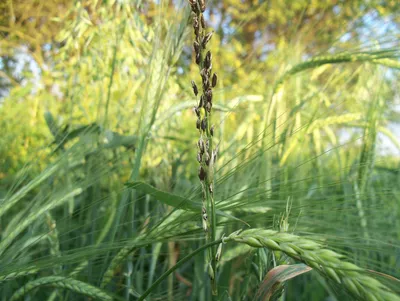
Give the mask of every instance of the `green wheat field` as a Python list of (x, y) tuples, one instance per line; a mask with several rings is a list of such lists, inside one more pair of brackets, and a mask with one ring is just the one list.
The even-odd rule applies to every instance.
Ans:
[(134, 300), (247, 301), (345, 301), (349, 300), (400, 301), (400, 2), (393, 0), (56, 0), (0, 0), (0, 301)]

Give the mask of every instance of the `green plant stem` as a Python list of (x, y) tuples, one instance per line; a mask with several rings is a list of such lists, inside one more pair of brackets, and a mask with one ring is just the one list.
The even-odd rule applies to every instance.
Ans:
[[(211, 221), (212, 219), (211, 228), (211, 241), (215, 241), (216, 239), (216, 224), (217, 222), (215, 204), (213, 197), (211, 193), (207, 191), (207, 200), (208, 202), (211, 206)], [(216, 273), (217, 269), (216, 258), (216, 247), (215, 245), (211, 247), (211, 262), (212, 268), (214, 272), (214, 279), (212, 279), (212, 290), (213, 294), (211, 295), (217, 295), (217, 286)]]
[(202, 246), (186, 256), (179, 261), (172, 267), (161, 275), (144, 293), (139, 297), (138, 301), (143, 301), (158, 285), (172, 273), (185, 263), (188, 261), (197, 254), (210, 247), (213, 247), (221, 243), (222, 243), (222, 239), (218, 239), (218, 240), (213, 241)]

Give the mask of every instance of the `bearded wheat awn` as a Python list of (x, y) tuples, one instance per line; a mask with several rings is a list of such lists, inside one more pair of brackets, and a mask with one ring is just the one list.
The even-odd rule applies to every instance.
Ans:
[[(324, 276), (339, 284), (357, 300), (380, 301), (400, 301), (400, 297), (384, 285), (375, 279), (365, 274), (367, 272), (352, 263), (343, 260), (344, 256), (333, 251), (325, 248), (320, 244), (310, 239), (283, 232), (255, 228), (243, 231), (240, 230), (232, 233), (230, 235), (208, 243), (197, 249), (180, 260), (171, 268), (160, 276), (140, 297), (137, 301), (142, 301), (165, 279), (172, 273), (200, 252), (215, 246), (232, 242), (255, 248), (266, 248), (272, 251), (279, 251), (296, 260), (301, 261), (313, 268)], [(233, 250), (240, 253), (239, 256), (250, 250), (248, 248), (242, 249), (239, 244)], [(224, 254), (224, 259), (230, 260), (235, 257), (233, 253), (229, 251)]]
[(274, 230), (256, 229), (243, 230), (243, 232), (238, 231), (233, 233), (222, 241), (227, 242), (231, 241), (243, 243), (255, 248), (267, 248), (274, 251), (280, 251), (292, 258), (303, 262), (317, 271), (325, 277), (328, 278), (341, 285), (357, 300), (361, 300), (376, 301), (380, 300), (385, 301), (400, 301), (400, 297), (398, 296), (387, 287), (375, 279), (365, 274), (365, 271), (359, 267), (349, 262), (343, 260), (344, 256), (333, 251), (325, 248), (321, 244), (306, 238), (287, 233), (281, 233)]
[(15, 292), (9, 301), (15, 301), (23, 298), (27, 294), (31, 291), (41, 286), (49, 286), (57, 288), (63, 288), (68, 289), (74, 292), (85, 295), (96, 300), (112, 301), (113, 297), (103, 290), (84, 282), (71, 278), (59, 276), (50, 276), (37, 279), (29, 282)]
[[(213, 150), (213, 143), (214, 127), (211, 123), (211, 115), (213, 103), (212, 101), (213, 95), (212, 88), (217, 85), (217, 75), (212, 73), (212, 54), (208, 50), (205, 55), (206, 47), (212, 36), (213, 32), (207, 32), (203, 13), (206, 8), (205, 0), (189, 0), (192, 10), (193, 26), (195, 37), (193, 44), (196, 64), (199, 66), (200, 74), (202, 81), (202, 92), (198, 104), (194, 109), (197, 117), (196, 126), (200, 133), (200, 137), (198, 141), (198, 152), (197, 159), (200, 165), (198, 174), (202, 187), (202, 198), (203, 202), (202, 211), (202, 222), (203, 228), (206, 233), (206, 242), (215, 241), (216, 237), (216, 210), (213, 196), (214, 190), (213, 188), (214, 182), (213, 176), (217, 150)], [(216, 270), (216, 260), (217, 251), (214, 245), (209, 249), (208, 256), (208, 272), (212, 282), (212, 291), (213, 295), (217, 295), (217, 288), (215, 276)], [(199, 92), (196, 84), (193, 80), (191, 83), (196, 98)], [(211, 216), (211, 222), (208, 217), (208, 211)]]

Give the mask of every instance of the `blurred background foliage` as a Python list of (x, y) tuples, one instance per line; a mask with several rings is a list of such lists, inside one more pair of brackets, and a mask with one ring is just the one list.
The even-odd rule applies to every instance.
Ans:
[[(124, 188), (124, 182), (142, 180), (159, 189), (200, 201), (197, 176), (195, 119), (192, 109), (196, 102), (192, 94), (190, 80), (199, 78), (193, 59), (192, 35), (188, 5), (185, 1), (63, 0), (3, 0), (0, 5), (0, 197), (4, 205), (1, 211), (1, 278), (21, 270), (27, 273), (24, 277), (7, 281), (1, 290), (3, 300), (8, 300), (15, 289), (42, 275), (75, 275), (85, 282), (98, 286), (109, 263), (119, 249), (129, 246), (148, 229), (158, 229), (156, 237), (147, 236), (153, 246), (138, 248), (115, 273), (110, 290), (127, 299), (141, 293), (182, 254), (198, 245), (201, 238), (200, 214), (176, 212), (171, 227), (161, 227), (161, 222), (172, 209), (140, 191)], [(225, 0), (207, 2), (206, 22), (216, 31), (210, 43), (213, 55), (213, 69), (218, 73), (219, 83), (214, 91), (216, 136), (220, 146), (216, 191), (217, 206), (250, 224), (315, 236), (363, 267), (400, 277), (399, 139), (399, 63), (400, 5), (398, 1), (364, 0), (305, 0), (297, 1)], [(195, 268), (185, 267), (154, 294), (162, 300), (206, 300), (207, 289), (196, 260)], [(254, 263), (260, 261), (261, 252), (246, 251), (246, 256), (222, 265), (220, 284), (234, 301), (251, 296), (253, 283), (246, 280)], [(315, 273), (298, 277), (289, 283), (284, 296), (289, 300), (345, 300), (344, 293)], [(56, 290), (49, 292), (36, 290), (36, 299), (78, 300), (78, 296)], [(225, 218), (220, 218), (220, 235), (247, 226)], [(27, 218), (32, 222), (13, 235), (13, 228)], [(57, 236), (45, 225), (57, 225)], [(49, 266), (53, 259), (59, 260), (59, 267)], [(156, 245), (170, 236), (168, 244)], [(155, 259), (164, 263), (155, 267)], [(266, 263), (260, 270), (272, 268)], [(242, 290), (236, 283), (245, 283)], [(34, 268), (32, 263), (42, 259)]]

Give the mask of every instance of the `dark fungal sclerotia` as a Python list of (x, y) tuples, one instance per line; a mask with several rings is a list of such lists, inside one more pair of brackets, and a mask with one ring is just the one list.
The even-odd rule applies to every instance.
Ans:
[[(194, 55), (195, 61), (199, 68), (201, 81), (201, 85), (197, 85), (194, 80), (191, 83), (192, 89), (199, 103), (193, 108), (197, 118), (196, 123), (196, 127), (200, 134), (198, 142), (198, 150), (197, 159), (199, 166), (198, 176), (202, 186), (203, 198), (202, 196), (203, 203), (201, 215), (203, 228), (206, 233), (206, 240), (213, 241), (216, 239), (216, 213), (214, 200), (213, 198), (214, 192), (213, 173), (216, 150), (213, 150), (213, 139), (215, 128), (211, 123), (211, 119), (213, 103), (213, 93), (212, 89), (217, 85), (217, 77), (216, 73), (212, 73), (212, 52), (206, 48), (212, 38), (213, 32), (207, 30), (203, 14), (206, 8), (205, 0), (188, 0), (192, 11), (192, 20), (193, 30), (195, 38), (193, 44)], [(214, 295), (217, 294), (215, 278), (216, 265), (215, 256), (216, 250), (212, 249), (209, 254), (209, 273), (212, 280), (212, 290)], [(198, 97), (199, 91), (198, 87), (202, 87), (202, 92)]]

